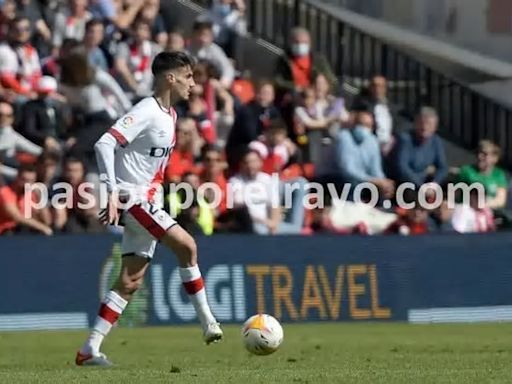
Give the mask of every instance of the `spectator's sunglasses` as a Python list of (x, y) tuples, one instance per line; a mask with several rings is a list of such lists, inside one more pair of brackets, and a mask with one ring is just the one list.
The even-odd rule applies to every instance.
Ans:
[(206, 156), (205, 159), (205, 161), (210, 162), (220, 162), (221, 160), (221, 158), (220, 157)]
[(12, 113), (4, 113), (0, 112), (0, 117), (12, 117), (15, 115)]

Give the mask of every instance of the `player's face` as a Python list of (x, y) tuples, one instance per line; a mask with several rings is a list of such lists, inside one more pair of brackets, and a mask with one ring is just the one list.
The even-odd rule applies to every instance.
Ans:
[(182, 67), (177, 69), (174, 73), (174, 81), (172, 84), (172, 91), (180, 96), (180, 98), (184, 100), (188, 100), (191, 92), (195, 84), (192, 68), (189, 66), (185, 66), (187, 67)]

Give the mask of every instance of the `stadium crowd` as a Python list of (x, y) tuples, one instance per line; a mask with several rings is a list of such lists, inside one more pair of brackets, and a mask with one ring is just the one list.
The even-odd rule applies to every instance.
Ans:
[[(263, 234), (376, 233), (421, 234), (437, 231), (486, 232), (505, 226), (508, 182), (504, 171), (498, 167), (500, 148), (490, 141), (481, 141), (474, 162), (454, 171), (448, 167), (442, 140), (436, 135), (439, 119), (435, 109), (421, 106), (412, 124), (403, 119), (400, 106), (389, 102), (387, 79), (376, 74), (356, 98), (346, 99), (338, 92), (341, 88), (328, 62), (314, 51), (310, 34), (303, 27), (294, 29), (282, 56), (276, 62), (274, 79), (252, 79), (242, 76), (236, 62), (241, 40), (247, 32), (244, 0), (214, 0), (207, 12), (194, 21), (191, 34), (180, 30), (169, 1), (148, 0), (0, 0), (0, 235), (23, 233), (95, 233), (108, 230), (98, 224), (99, 204), (89, 209), (79, 209), (80, 185), (86, 181), (99, 185), (93, 145), (102, 134), (135, 103), (152, 92), (151, 60), (161, 50), (186, 50), (198, 60), (193, 72), (196, 85), (189, 100), (178, 105), (177, 140), (163, 184), (186, 182), (195, 190), (204, 182), (216, 183), (224, 194), (219, 205), (213, 209), (208, 203), (209, 197), (196, 195), (191, 207), (181, 208), (184, 196), (166, 191), (166, 206), (176, 212), (178, 222), (193, 234), (209, 234), (230, 232)], [(307, 190), (302, 188), (293, 193), (291, 206), (271, 208), (270, 195), (245, 205), (243, 193), (253, 183), (269, 185), (272, 174), (278, 174), (281, 186), (295, 182), (304, 187), (308, 181), (333, 186), (338, 192), (350, 183), (353, 187), (363, 182), (371, 183), (379, 190), (379, 208), (353, 201), (341, 206), (327, 197), (325, 206), (305, 207), (303, 201)], [(483, 184), (486, 196), (486, 207), (476, 207), (475, 199), (451, 209), (444, 203), (432, 211), (418, 204), (412, 209), (385, 206), (386, 200), (393, 201), (400, 183), (411, 182), (418, 188), (429, 182), (445, 187), (448, 181)], [(70, 183), (75, 198), (71, 206), (47, 206), (34, 210), (31, 219), (24, 215), (24, 185), (39, 182), (51, 189), (60, 181)], [(228, 184), (238, 186), (234, 209), (227, 209), (225, 194)], [(406, 199), (417, 201), (418, 195), (412, 192)]]

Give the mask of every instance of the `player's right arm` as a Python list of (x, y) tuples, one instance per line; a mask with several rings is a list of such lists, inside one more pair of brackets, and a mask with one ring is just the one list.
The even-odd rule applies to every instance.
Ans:
[(94, 147), (96, 154), (97, 162), (100, 175), (100, 181), (106, 185), (109, 197), (106, 209), (100, 217), (103, 224), (117, 224), (119, 217), (117, 207), (117, 185), (115, 169), (115, 158), (117, 149), (128, 146), (144, 129), (148, 123), (148, 118), (143, 115), (143, 103), (139, 103), (130, 112), (119, 119), (96, 143)]

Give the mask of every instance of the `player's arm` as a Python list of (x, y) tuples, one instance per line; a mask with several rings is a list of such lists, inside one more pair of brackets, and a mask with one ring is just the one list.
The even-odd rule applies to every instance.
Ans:
[(106, 209), (100, 216), (100, 221), (104, 224), (117, 224), (119, 219), (117, 207), (117, 186), (115, 170), (115, 153), (119, 148), (128, 146), (145, 128), (150, 118), (144, 112), (144, 104), (139, 104), (128, 114), (120, 118), (96, 143), (94, 147), (101, 181), (105, 184), (109, 193), (109, 197)]
[(117, 189), (115, 171), (115, 153), (116, 149), (119, 144), (114, 135), (109, 131), (102, 136), (96, 143), (94, 147), (96, 155), (100, 178), (101, 182), (105, 184), (108, 192), (108, 199), (107, 206), (100, 216), (100, 221), (106, 225), (110, 224), (117, 225), (119, 218), (117, 207)]

